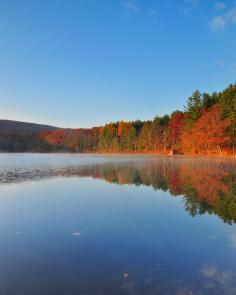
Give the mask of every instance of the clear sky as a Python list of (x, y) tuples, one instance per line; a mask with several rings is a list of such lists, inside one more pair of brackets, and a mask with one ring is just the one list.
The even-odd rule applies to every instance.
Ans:
[(225, 0), (221, 1), (213, 0), (21, 0), (0, 0), (0, 118), (19, 120), (51, 124), (63, 127), (88, 127), (101, 125), (107, 122), (120, 120), (151, 119), (156, 115), (162, 115), (184, 107), (187, 98), (195, 90), (212, 92), (221, 90), (230, 84), (236, 82), (236, 1)]

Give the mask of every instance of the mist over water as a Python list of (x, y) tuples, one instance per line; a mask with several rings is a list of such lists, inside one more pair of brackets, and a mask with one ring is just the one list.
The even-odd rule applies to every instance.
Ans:
[(56, 154), (0, 154), (0, 165), (0, 294), (37, 294), (79, 294), (83, 295), (154, 294), (195, 294), (199, 295), (212, 294), (236, 294), (236, 161), (231, 159), (186, 157), (74, 155)]

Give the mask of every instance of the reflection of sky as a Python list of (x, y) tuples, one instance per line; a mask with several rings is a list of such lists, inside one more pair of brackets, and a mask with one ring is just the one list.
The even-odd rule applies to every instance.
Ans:
[(217, 290), (217, 287), (222, 289), (225, 292), (222, 294), (235, 294), (236, 290), (235, 279), (236, 273), (231, 270), (227, 271), (223, 269), (220, 269), (216, 266), (212, 264), (204, 264), (201, 270), (201, 273), (206, 279), (205, 285), (207, 289), (213, 289)]
[[(167, 290), (180, 294), (184, 291), (191, 291), (195, 294), (207, 294), (204, 290), (208, 288), (210, 283), (216, 286), (223, 285), (225, 289), (234, 285), (229, 272), (220, 271), (224, 252), (224, 262), (229, 271), (233, 271), (232, 262), (236, 263), (232, 252), (228, 248), (229, 241), (225, 237), (225, 232), (228, 232), (228, 226), (215, 217), (206, 215), (193, 219), (185, 212), (181, 205), (181, 200), (160, 192), (158, 193), (147, 187), (121, 186), (112, 185), (88, 178), (79, 179), (73, 177), (69, 179), (61, 177), (40, 182), (34, 182), (4, 186), (4, 196), (0, 200), (0, 220), (1, 228), (0, 233), (2, 242), (0, 252), (2, 260), (1, 273), (3, 267), (9, 271), (11, 280), (19, 285), (15, 277), (23, 262), (29, 268), (24, 271), (28, 278), (36, 274), (44, 278), (43, 272), (49, 268), (55, 271), (55, 277), (51, 276), (52, 281), (58, 277), (66, 284), (62, 277), (70, 275), (71, 271), (76, 272), (85, 282), (89, 282), (91, 273), (95, 274), (99, 286), (99, 282), (114, 281), (114, 285), (119, 284), (121, 290), (136, 294), (135, 290), (142, 288), (153, 290), (162, 290), (164, 295)], [(199, 269), (207, 279), (206, 286), (196, 289), (196, 283), (202, 281), (198, 276)], [(217, 261), (215, 269), (206, 266), (202, 267), (201, 261)], [(33, 261), (38, 267), (38, 271), (32, 273)], [(123, 274), (126, 270), (129, 274), (128, 279), (122, 279)], [(73, 232), (80, 232), (80, 236), (73, 236)], [(76, 286), (76, 282), (71, 279), (71, 284)], [(212, 239), (212, 234), (218, 238)]]
[(228, 236), (229, 236), (229, 239), (233, 248), (236, 250), (236, 229), (232, 230), (231, 230)]
[[(90, 294), (148, 294), (179, 295), (186, 294), (209, 295), (235, 294), (236, 263), (235, 246), (236, 227), (224, 223), (217, 216), (204, 214), (193, 218), (184, 210), (181, 198), (172, 198), (168, 192), (154, 191), (151, 187), (128, 185), (120, 186), (88, 177), (81, 178), (76, 176), (66, 177), (59, 176), (52, 178), (46, 178), (0, 186), (0, 293), (8, 289), (10, 294), (29, 294), (30, 288), (37, 288), (39, 294), (55, 294), (55, 281), (61, 294), (68, 289), (70, 294)], [(123, 276), (127, 271), (128, 277)]]

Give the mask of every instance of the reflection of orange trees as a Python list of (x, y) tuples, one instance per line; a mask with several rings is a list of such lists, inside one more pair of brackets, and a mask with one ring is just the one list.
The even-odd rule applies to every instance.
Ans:
[(167, 186), (169, 190), (172, 195), (189, 195), (187, 194), (194, 191), (200, 200), (205, 201), (209, 204), (213, 205), (217, 203), (221, 194), (226, 194), (229, 188), (225, 182), (224, 179), (228, 177), (230, 172), (214, 165), (215, 166), (209, 167), (204, 167), (193, 165), (180, 164), (178, 165), (166, 165), (166, 172), (162, 174), (165, 180)]
[[(199, 167), (192, 169), (186, 166), (181, 166), (179, 171), (181, 182), (182, 187), (184, 187), (184, 184), (190, 185), (193, 190), (195, 190), (200, 199), (205, 201), (212, 205), (216, 203), (219, 199), (219, 192), (226, 194), (228, 190), (227, 185), (223, 181), (224, 178), (228, 176), (227, 172), (219, 168), (206, 167), (203, 169)], [(183, 193), (188, 193), (184, 190), (183, 188)]]
[(178, 170), (174, 169), (176, 170), (170, 171), (172, 172), (168, 174), (168, 177), (167, 182), (170, 192), (175, 195), (179, 195), (183, 194), (183, 184), (181, 176)]
[(196, 158), (168, 157), (161, 157), (153, 158), (154, 157), (141, 160), (135, 157), (135, 161), (129, 159), (116, 162), (101, 163), (81, 166), (73, 165), (45, 169), (45, 167), (24, 171), (11, 171), (7, 174), (0, 175), (0, 182), (9, 183), (19, 182), (59, 176), (82, 177), (90, 177), (107, 181), (107, 182), (121, 185), (130, 184), (138, 186), (142, 185), (150, 187), (155, 190), (167, 191), (174, 196), (182, 196), (183, 204), (184, 208), (193, 216), (206, 213), (215, 214), (228, 223), (236, 222), (236, 167), (235, 162), (229, 161), (220, 162), (215, 159), (205, 160), (202, 158)]
[(109, 164), (98, 166), (95, 177), (98, 178), (102, 178), (111, 183), (116, 183), (121, 185), (128, 184), (134, 184), (138, 185), (143, 184), (147, 186), (151, 186), (155, 189), (169, 190), (172, 195), (176, 195), (187, 194), (190, 189), (196, 193), (200, 199), (207, 202), (212, 205), (216, 204), (219, 199), (221, 194), (227, 194), (229, 189), (228, 185), (224, 180), (228, 178), (231, 172), (216, 165), (202, 167), (199, 165), (173, 164), (173, 162), (167, 161), (168, 162), (160, 161), (157, 166), (156, 162), (151, 162), (148, 164), (141, 164), (137, 165), (129, 164), (125, 164), (117, 165), (115, 169), (113, 165), (107, 165)]
[(213, 161), (205, 162), (201, 160), (192, 160), (187, 163), (176, 160), (177, 161), (173, 161), (169, 160), (151, 161), (136, 164), (132, 163), (112, 164), (106, 164), (98, 165), (90, 171), (94, 178), (104, 179), (110, 183), (115, 183), (120, 185), (129, 184), (150, 186), (155, 190), (169, 191), (170, 195), (184, 195), (184, 207), (193, 216), (207, 212), (216, 214), (222, 218), (225, 222), (236, 222), (236, 167), (233, 165), (229, 167), (226, 165), (220, 165)]
[(117, 183), (121, 185), (128, 184), (129, 182), (127, 178), (127, 175), (125, 175), (121, 172), (118, 172), (117, 177)]

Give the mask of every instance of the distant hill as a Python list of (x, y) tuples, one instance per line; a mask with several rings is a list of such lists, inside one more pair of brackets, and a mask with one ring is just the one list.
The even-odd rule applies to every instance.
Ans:
[(47, 125), (32, 123), (23, 122), (8, 120), (4, 120), (0, 119), (0, 134), (15, 134), (20, 135), (36, 133), (42, 131), (52, 131), (60, 128), (52, 126)]

